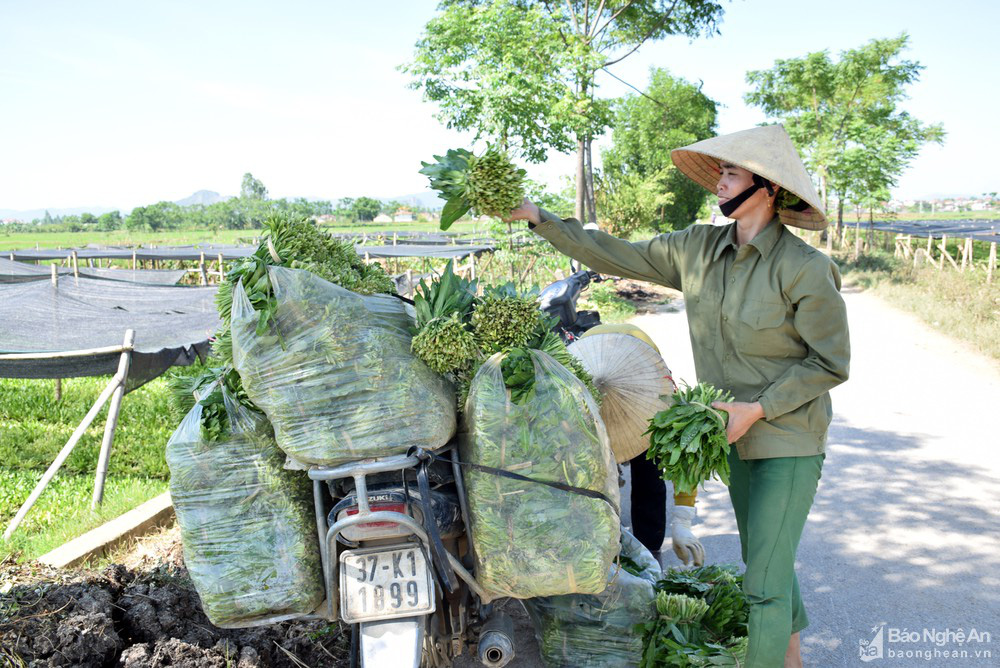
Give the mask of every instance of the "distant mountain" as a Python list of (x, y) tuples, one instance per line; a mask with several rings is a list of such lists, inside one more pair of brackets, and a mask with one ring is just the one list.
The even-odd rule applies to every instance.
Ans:
[(441, 209), (446, 201), (439, 197), (436, 191), (426, 191), (421, 193), (391, 197), (379, 198), (382, 202), (396, 201), (411, 206), (434, 210)]
[(174, 203), (182, 206), (201, 205), (206, 206), (228, 199), (216, 192), (205, 190), (200, 190), (189, 196)]

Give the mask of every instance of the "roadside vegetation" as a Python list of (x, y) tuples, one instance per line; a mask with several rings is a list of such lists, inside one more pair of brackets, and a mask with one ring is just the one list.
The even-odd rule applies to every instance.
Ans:
[(854, 258), (846, 251), (834, 253), (834, 258), (842, 272), (845, 285), (854, 285), (867, 290), (896, 306), (912, 313), (939, 331), (967, 343), (980, 352), (996, 360), (1000, 359), (1000, 277), (995, 277), (993, 284), (987, 284), (982, 268), (960, 272), (948, 267), (941, 270), (923, 263), (914, 268), (911, 261), (893, 257), (891, 252), (875, 250)]

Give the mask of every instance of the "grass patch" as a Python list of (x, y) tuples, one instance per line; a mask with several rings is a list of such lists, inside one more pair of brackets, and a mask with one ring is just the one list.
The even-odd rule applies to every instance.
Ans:
[(1000, 359), (1000, 284), (987, 285), (984, 272), (979, 268), (961, 273), (948, 266), (940, 271), (931, 266), (923, 265), (914, 269), (911, 262), (901, 260), (886, 252), (876, 251), (851, 260), (847, 253), (835, 254), (834, 258), (840, 267), (845, 283), (857, 285), (872, 292), (892, 304), (916, 315), (935, 329), (970, 344), (978, 351), (996, 360)]
[[(11, 543), (0, 543), (0, 559), (14, 553), (21, 559), (33, 558), (166, 491), (169, 475), (164, 454), (166, 443), (179, 420), (173, 408), (165, 380), (160, 378), (126, 395), (123, 402), (111, 455), (103, 505), (96, 511), (90, 511), (93, 482), (107, 411), (105, 407), (12, 537)], [(111, 377), (63, 379), (63, 395), (61, 401), (55, 401), (53, 380), (0, 379), (0, 524), (6, 526), (108, 382)]]
[(597, 310), (600, 314), (602, 322), (611, 324), (624, 323), (636, 314), (636, 306), (619, 295), (612, 283), (602, 282), (591, 286), (585, 296), (582, 296), (578, 307), (579, 310)]
[[(95, 510), (90, 509), (94, 480), (93, 475), (73, 474), (60, 470), (8, 542), (0, 542), (0, 561), (13, 554), (20, 560), (33, 559), (151, 499), (167, 490), (167, 480), (109, 473), (105, 486), (103, 503)], [(43, 472), (1, 466), (0, 471), (0, 522), (5, 528), (41, 476)]]

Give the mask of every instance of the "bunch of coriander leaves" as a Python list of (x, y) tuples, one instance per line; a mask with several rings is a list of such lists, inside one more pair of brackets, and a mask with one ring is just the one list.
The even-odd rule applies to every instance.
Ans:
[(642, 625), (643, 652), (639, 668), (722, 666), (745, 666), (749, 604), (742, 590), (742, 576), (737, 566), (731, 565), (711, 565), (687, 570), (669, 569), (656, 585), (656, 620)]
[(676, 391), (671, 397), (671, 407), (659, 412), (651, 419), (649, 428), (645, 433), (650, 435), (650, 446), (645, 456), (656, 464), (664, 479), (672, 482), (677, 493), (693, 494), (698, 486), (715, 475), (725, 484), (729, 485), (729, 470), (728, 457), (730, 446), (726, 436), (727, 412), (710, 407), (713, 401), (731, 401), (730, 394), (705, 383), (701, 383), (693, 387), (687, 386)]
[(480, 286), (455, 274), (450, 260), (441, 275), (428, 283), (421, 280), (415, 293), (416, 328), (411, 351), (437, 372), (444, 375), (457, 385), (459, 412), (463, 411), (471, 381), (484, 361), (497, 352), (507, 353), (502, 368), (512, 400), (523, 404), (531, 397), (534, 371), (527, 349), (541, 350), (568, 369), (583, 382), (598, 403), (601, 397), (590, 375), (576, 357), (569, 352), (561, 338), (553, 330), (559, 319), (538, 309), (538, 287), (522, 292), (517, 290), (513, 283), (484, 287), (481, 295), (477, 295)]
[(471, 209), (477, 213), (502, 218), (521, 205), (525, 192), (524, 183), (526, 172), (513, 164), (506, 152), (491, 146), (479, 157), (465, 149), (449, 149), (444, 156), (434, 156), (435, 163), (422, 162), (420, 173), (429, 178), (431, 188), (438, 191), (446, 201), (440, 220), (440, 229), (445, 230)]

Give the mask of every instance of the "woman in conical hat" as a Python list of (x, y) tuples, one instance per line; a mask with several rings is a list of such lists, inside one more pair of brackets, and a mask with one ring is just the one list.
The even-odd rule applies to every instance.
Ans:
[(833, 261), (789, 231), (788, 226), (817, 230), (828, 223), (818, 197), (798, 154), (781, 125), (771, 125), (712, 138), (672, 151), (672, 162), (685, 174), (717, 196), (721, 211), (734, 222), (724, 225), (694, 225), (641, 242), (628, 242), (597, 230), (586, 230), (574, 219), (562, 220), (526, 200), (509, 218), (527, 220), (532, 229), (566, 254), (598, 272), (657, 283), (683, 292), (698, 379), (731, 392), (736, 401), (715, 405), (729, 412), (727, 439), (736, 446), (730, 451), (730, 497), (736, 515), (746, 572), (743, 586), (750, 602), (748, 667), (800, 666), (799, 633), (808, 623), (794, 569), (795, 553), (820, 477), (832, 409), (829, 390), (848, 379), (850, 351), (845, 304), (839, 293), (841, 278)]

